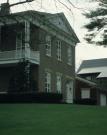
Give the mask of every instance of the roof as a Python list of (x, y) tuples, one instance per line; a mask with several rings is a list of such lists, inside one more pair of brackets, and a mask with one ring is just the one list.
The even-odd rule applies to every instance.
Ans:
[(81, 74), (79, 75), (84, 74), (98, 73), (100, 74), (96, 77), (99, 78), (107, 77), (107, 58), (102, 58), (104, 59), (98, 59), (88, 60), (84, 60), (80, 66), (77, 72), (77, 74)]
[(98, 78), (102, 78), (107, 77), (107, 67), (103, 70), (104, 71), (100, 73), (97, 77)]
[(78, 76), (76, 76), (76, 80), (78, 80), (87, 84), (91, 86), (96, 86), (96, 83), (85, 79)]
[(55, 14), (43, 12), (36, 11), (32, 10), (27, 10), (29, 11), (24, 11), (10, 14), (6, 16), (5, 16), (1, 16), (0, 22), (1, 22), (3, 17), (4, 17), (4, 18), (3, 22), (7, 16), (8, 19), (12, 19), (12, 16), (14, 20), (15, 17), (18, 17), (32, 21), (32, 19), (33, 17), (35, 21), (39, 19), (39, 22), (43, 24), (41, 25), (46, 25), (44, 26), (48, 25), (49, 28), (49, 25), (51, 29), (51, 26), (53, 30), (53, 28), (57, 28), (55, 29), (63, 32), (64, 32), (66, 36), (67, 35), (69, 38), (73, 39), (77, 44), (79, 41), (79, 40), (71, 26), (67, 20), (64, 14), (65, 13), (55, 13)]
[(76, 81), (78, 81), (82, 82), (86, 84), (89, 84), (87, 85), (93, 87), (91, 88), (96, 88), (98, 90), (103, 92), (107, 92), (106, 90), (102, 88), (94, 82), (87, 80), (78, 76), (76, 76)]

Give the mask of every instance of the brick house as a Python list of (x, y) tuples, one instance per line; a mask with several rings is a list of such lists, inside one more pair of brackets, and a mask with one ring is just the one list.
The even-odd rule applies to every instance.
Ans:
[(34, 11), (27, 11), (10, 14), (8, 9), (5, 14), (1, 13), (0, 16), (0, 92), (7, 92), (9, 87), (9, 83), (14, 73), (13, 71), (16, 69), (18, 63), (24, 59), (24, 61), (28, 61), (29, 63), (29, 72), (36, 84), (37, 92), (62, 93), (63, 95), (63, 101), (67, 102), (68, 103), (72, 103), (73, 101), (73, 97), (75, 77), (75, 47), (76, 45), (79, 41), (75, 33), (71, 27), (63, 13), (52, 14)]
[[(97, 103), (103, 105), (107, 105), (107, 58), (102, 58), (104, 59), (96, 59), (88, 60), (84, 60), (80, 66), (77, 72), (77, 74), (80, 78), (84, 78), (82, 79), (88, 81), (86, 82), (91, 82), (91, 84), (94, 84), (92, 83), (96, 84), (97, 90), (95, 94), (94, 93), (94, 98), (97, 97)], [(84, 90), (83, 90), (85, 94), (82, 95), (85, 95), (86, 94), (88, 98), (90, 94), (89, 95), (90, 91), (90, 87), (87, 86), (88, 88)], [(81, 90), (82, 88), (84, 86), (81, 86)], [(90, 85), (92, 86), (94, 85)], [(93, 91), (92, 89), (91, 91)]]

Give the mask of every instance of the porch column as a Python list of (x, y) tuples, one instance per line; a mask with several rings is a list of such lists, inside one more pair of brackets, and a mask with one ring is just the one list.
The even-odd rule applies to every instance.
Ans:
[[(1, 44), (1, 25), (0, 27), (0, 46)], [(1, 48), (0, 47), (0, 49), (1, 49)]]
[(25, 21), (25, 60), (26, 58), (29, 59), (30, 57), (30, 22), (29, 21)]
[[(25, 21), (25, 60), (29, 60), (30, 56), (30, 22), (29, 21)], [(30, 86), (30, 62), (28, 61), (26, 66), (25, 69), (27, 77), (27, 83), (26, 81), (27, 85), (27, 90), (29, 90)]]

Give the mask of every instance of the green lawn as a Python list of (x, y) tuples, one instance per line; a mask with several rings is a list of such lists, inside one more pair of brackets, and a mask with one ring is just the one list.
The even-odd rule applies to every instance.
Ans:
[(42, 104), (0, 104), (0, 135), (106, 135), (107, 133), (107, 109), (106, 107), (86, 106), (68, 105)]

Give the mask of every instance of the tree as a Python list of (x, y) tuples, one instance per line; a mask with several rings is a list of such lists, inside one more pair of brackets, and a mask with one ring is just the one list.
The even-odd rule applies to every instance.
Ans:
[(107, 0), (96, 0), (100, 3), (99, 4), (98, 8), (94, 10), (84, 14), (86, 17), (90, 19), (90, 22), (85, 25), (85, 29), (86, 27), (88, 31), (86, 35), (85, 36), (86, 41), (88, 41), (90, 43), (95, 43), (99, 45), (107, 46)]

